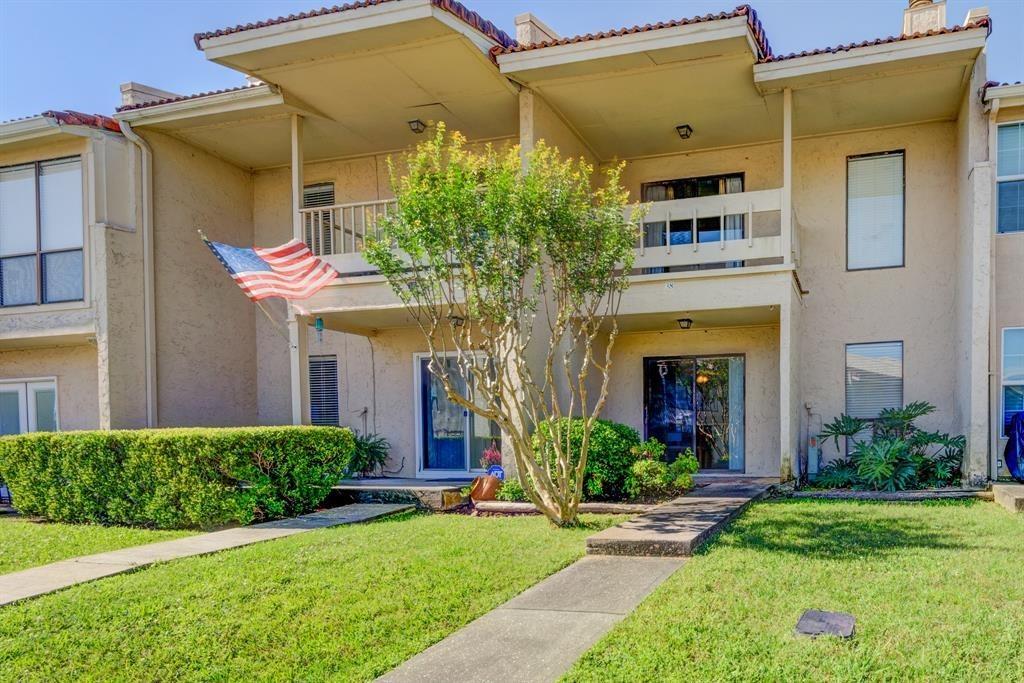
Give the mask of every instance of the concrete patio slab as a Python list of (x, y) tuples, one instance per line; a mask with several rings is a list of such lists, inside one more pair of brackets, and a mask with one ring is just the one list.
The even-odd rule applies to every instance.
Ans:
[(992, 493), (996, 502), (1011, 512), (1018, 513), (1024, 513), (1024, 484), (1010, 484), (998, 483), (992, 485)]
[(334, 508), (288, 519), (235, 528), (168, 541), (149, 544), (65, 560), (0, 576), (0, 606), (49, 593), (81, 583), (141, 568), (159, 562), (211, 553), (296, 534), (315, 529), (366, 521), (410, 509), (412, 504), (365, 504)]
[[(585, 557), (412, 658), (396, 669), (377, 680), (392, 683), (429, 682), (447, 683), (453, 680), (539, 682), (556, 681), (584, 653), (685, 561), (679, 558)], [(489, 643), (501, 643), (501, 656), (483, 656)]]
[(587, 554), (653, 556), (689, 556), (740, 513), (752, 502), (766, 495), (771, 486), (765, 483), (714, 483), (698, 489), (662, 505), (647, 513), (595, 534), (587, 539)]

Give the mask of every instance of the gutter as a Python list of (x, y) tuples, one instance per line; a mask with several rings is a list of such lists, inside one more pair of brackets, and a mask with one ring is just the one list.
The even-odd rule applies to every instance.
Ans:
[(139, 148), (142, 156), (142, 197), (143, 209), (142, 224), (143, 258), (145, 365), (147, 426), (151, 428), (156, 427), (158, 423), (156, 392), (157, 385), (155, 343), (155, 316), (153, 224), (153, 194), (152, 151), (148, 143), (133, 130), (127, 121), (119, 120), (119, 127), (124, 136)]

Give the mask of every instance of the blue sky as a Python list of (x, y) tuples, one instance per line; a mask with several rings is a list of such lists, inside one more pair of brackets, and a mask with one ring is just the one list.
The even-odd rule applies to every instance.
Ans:
[[(194, 33), (311, 9), (324, 3), (316, 0), (123, 0), (119, 1), (53, 0), (0, 0), (0, 120), (35, 114), (48, 109), (74, 109), (90, 113), (111, 113), (119, 102), (119, 83), (132, 80), (184, 94), (242, 85), (242, 75), (204, 60), (191, 39)], [(892, 35), (901, 32), (903, 0), (750, 0), (762, 19), (775, 53), (785, 53)], [(514, 32), (513, 16), (530, 10), (564, 36), (733, 9), (739, 0), (464, 0), (465, 4), (510, 33)], [(994, 20), (994, 32), (989, 42), (989, 76), (997, 81), (1024, 81), (1024, 0), (948, 0), (947, 18), (950, 24), (959, 24), (972, 6), (988, 5)], [(345, 1), (328, 0), (327, 5)]]

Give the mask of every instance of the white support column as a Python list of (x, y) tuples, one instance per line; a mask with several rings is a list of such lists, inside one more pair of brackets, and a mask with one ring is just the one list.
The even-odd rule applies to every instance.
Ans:
[(799, 352), (801, 300), (796, 291), (790, 291), (789, 300), (780, 306), (779, 345), (779, 383), (780, 437), (780, 477), (784, 482), (798, 475), (798, 461), (800, 449), (800, 415), (801, 417), (799, 378)]
[(304, 162), (303, 149), (303, 118), (297, 114), (291, 114), (291, 202), (293, 225), (293, 238), (298, 239), (304, 239), (302, 222), (300, 213), (303, 203), (303, 166)]
[(308, 382), (308, 322), (304, 317), (297, 315), (292, 315), (288, 322), (291, 387), (292, 425), (308, 424), (309, 416), (308, 399), (309, 395)]
[(781, 240), (784, 263), (789, 264), (793, 263), (793, 235), (792, 184), (793, 169), (792, 148), (792, 92), (791, 88), (784, 88), (783, 93), (783, 181), (781, 207)]

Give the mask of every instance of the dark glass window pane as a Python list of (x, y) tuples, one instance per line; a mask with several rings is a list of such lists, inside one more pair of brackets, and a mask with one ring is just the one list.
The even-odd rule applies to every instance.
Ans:
[(72, 251), (43, 254), (43, 297), (44, 303), (71, 301), (81, 301), (84, 297), (83, 251), (79, 250)]
[(998, 183), (998, 232), (1003, 233), (1024, 231), (1024, 180), (1008, 181)]
[(37, 299), (36, 284), (36, 256), (23, 256), (0, 259), (0, 306), (13, 306), (35, 304)]
[(1003, 435), (1008, 437), (1010, 422), (1015, 413), (1024, 411), (1024, 385), (1015, 386), (1012, 385), (1003, 387)]

